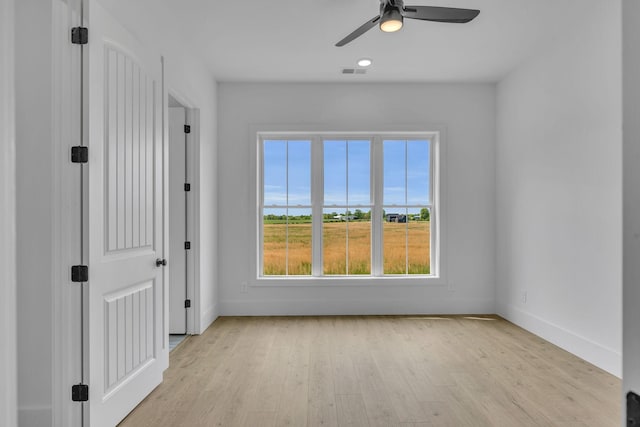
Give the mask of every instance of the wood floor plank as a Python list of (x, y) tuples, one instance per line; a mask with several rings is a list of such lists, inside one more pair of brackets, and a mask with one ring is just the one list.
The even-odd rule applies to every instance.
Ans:
[(325, 325), (322, 319), (318, 319), (319, 324), (317, 328), (314, 328), (314, 335), (312, 338), (312, 345), (310, 353), (308, 395), (308, 413), (307, 426), (311, 427), (320, 426), (326, 426), (330, 427), (338, 425), (335, 392), (334, 378), (331, 374), (333, 371), (330, 347), (330, 338), (324, 329)]
[(276, 425), (281, 426), (306, 426), (308, 415), (308, 388), (310, 351), (311, 341), (309, 324), (307, 320), (301, 319), (295, 319), (291, 333), (291, 339), (293, 340), (292, 349), (289, 359), (284, 361), (286, 370), (286, 377), (279, 401), (276, 420)]
[(369, 427), (369, 424), (362, 396), (358, 394), (353, 394), (349, 395), (337, 395), (337, 403), (338, 425), (341, 427)]
[(354, 354), (355, 345), (354, 340), (354, 331), (350, 327), (354, 319), (341, 318), (337, 317), (333, 324), (333, 331), (331, 339), (331, 359), (333, 371), (333, 377), (336, 394), (355, 394), (359, 393), (359, 387), (357, 381), (355, 370), (355, 362), (352, 357)]
[(399, 419), (397, 415), (387, 392), (387, 388), (384, 384), (383, 377), (371, 355), (363, 352), (356, 367), (357, 376), (360, 386), (360, 392), (362, 396), (370, 426), (373, 427), (392, 427), (400, 425)]
[(423, 409), (427, 415), (429, 421), (428, 425), (435, 427), (446, 427), (459, 425), (463, 425), (457, 418), (454, 412), (448, 402), (438, 401), (432, 401), (428, 402), (422, 402)]
[(620, 425), (621, 403), (620, 380), (542, 339), (496, 316), (338, 316), (334, 317), (220, 317), (203, 335), (191, 337), (170, 354), (170, 368), (164, 373), (164, 382), (120, 424), (124, 427), (198, 427), (223, 426), (234, 427), (327, 426), (418, 427), (490, 427), (497, 426), (612, 427)]
[(242, 427), (276, 427), (276, 412), (272, 411), (264, 411), (262, 412), (247, 412), (247, 414)]
[(249, 410), (256, 412), (276, 412), (284, 386), (287, 372), (282, 367), (282, 363), (290, 358), (292, 350), (292, 346), (285, 346), (279, 345), (271, 347), (265, 358), (265, 363), (260, 374), (256, 379), (257, 385), (250, 399), (251, 402)]
[(390, 339), (388, 348), (379, 348), (372, 352), (373, 358), (382, 376), (383, 382), (391, 403), (400, 422), (425, 422), (427, 417), (410, 385), (405, 372), (405, 367), (402, 363), (406, 349), (401, 337), (394, 335), (392, 331), (392, 320), (378, 325), (380, 332), (386, 334)]

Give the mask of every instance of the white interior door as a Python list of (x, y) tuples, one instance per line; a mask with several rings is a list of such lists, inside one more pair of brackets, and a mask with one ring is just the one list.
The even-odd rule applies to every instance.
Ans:
[(89, 387), (89, 419), (91, 427), (114, 426), (162, 381), (162, 374), (168, 365), (168, 347), (165, 318), (166, 310), (165, 267), (156, 265), (156, 260), (164, 258), (163, 190), (164, 186), (164, 96), (162, 59), (145, 48), (123, 28), (94, 0), (88, 3), (89, 53), (88, 91), (89, 105), (88, 129), (90, 162), (88, 175), (89, 271), (89, 335), (88, 339)]
[(169, 108), (169, 199), (170, 237), (169, 250), (172, 255), (169, 283), (169, 333), (174, 334), (185, 334), (187, 330), (187, 310), (184, 303), (187, 298), (187, 258), (188, 254), (184, 247), (187, 236), (186, 192), (184, 190), (184, 184), (189, 182), (186, 176), (186, 157), (185, 153), (186, 135), (184, 128), (186, 121), (186, 113), (184, 108), (180, 107)]

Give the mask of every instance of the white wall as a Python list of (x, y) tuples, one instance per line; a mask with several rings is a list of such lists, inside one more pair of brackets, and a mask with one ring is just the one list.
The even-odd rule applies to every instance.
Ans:
[(15, 427), (17, 423), (17, 367), (16, 332), (17, 328), (16, 305), (16, 255), (15, 214), (16, 201), (15, 174), (15, 109), (14, 86), (14, 0), (0, 0), (0, 202), (0, 281), (0, 331), (2, 335), (2, 346), (0, 346), (0, 426)]
[(640, 218), (640, 147), (640, 52), (637, 48), (640, 44), (640, 2), (633, 0), (623, 0), (623, 132), (624, 136), (623, 147), (623, 197), (624, 201), (623, 224), (624, 255), (623, 264), (624, 326), (623, 349), (623, 394), (632, 391), (640, 395), (640, 309)]
[(17, 218), (18, 340), (18, 381), (19, 425), (51, 425), (52, 387), (52, 343), (53, 295), (52, 264), (53, 170), (54, 148), (52, 143), (53, 125), (52, 119), (53, 91), (51, 77), (53, 66), (53, 54), (50, 41), (53, 33), (53, 1), (21, 0), (16, 3), (16, 28), (32, 28), (26, 35), (16, 38), (16, 94)]
[(621, 375), (622, 288), (621, 215), (621, 69), (620, 1), (593, 1), (580, 8), (565, 35), (513, 72), (498, 85), (497, 200), (497, 290), (498, 314), (616, 375)]
[[(494, 160), (495, 156), (495, 86), (490, 84), (466, 85), (384, 84), (254, 84), (222, 83), (218, 92), (220, 160), (218, 164), (219, 200), (218, 223), (221, 249), (219, 253), (221, 315), (287, 314), (432, 313), (494, 313), (495, 279), (495, 190)], [(325, 125), (356, 130), (372, 130), (386, 124), (435, 124), (446, 127), (446, 211), (447, 223), (446, 240), (448, 248), (447, 283), (443, 286), (391, 286), (378, 283), (374, 286), (265, 286), (255, 283), (256, 239), (255, 232), (256, 212), (255, 199), (251, 198), (256, 166), (251, 161), (256, 147), (255, 136), (250, 134), (250, 125)], [(250, 285), (247, 293), (240, 292), (243, 280)]]

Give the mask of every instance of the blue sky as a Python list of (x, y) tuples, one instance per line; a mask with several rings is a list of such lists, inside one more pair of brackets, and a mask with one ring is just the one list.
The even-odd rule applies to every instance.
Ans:
[[(310, 215), (310, 208), (296, 208), (296, 206), (311, 206), (311, 141), (297, 141), (267, 140), (264, 144), (264, 205), (286, 205), (288, 201), (290, 215)], [(342, 206), (349, 205), (352, 212), (356, 205), (370, 205), (370, 142), (366, 140), (324, 140), (324, 197), (325, 211), (345, 212)], [(384, 202), (386, 212), (401, 212), (405, 210), (388, 205), (423, 205), (429, 203), (429, 142), (424, 140), (384, 140), (383, 144), (384, 160)], [(265, 214), (284, 215), (284, 208), (270, 208), (265, 210)], [(411, 208), (410, 213), (420, 211)], [(366, 212), (369, 208), (360, 208)]]

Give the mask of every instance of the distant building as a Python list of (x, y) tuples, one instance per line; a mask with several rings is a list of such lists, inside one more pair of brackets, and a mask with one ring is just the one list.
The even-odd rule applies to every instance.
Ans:
[(356, 218), (355, 217), (354, 215), (337, 215), (332, 218), (335, 219), (343, 221), (352, 221)]
[(402, 223), (406, 223), (407, 221), (407, 216), (403, 214), (391, 213), (387, 214), (386, 215), (386, 221), (389, 222)]

